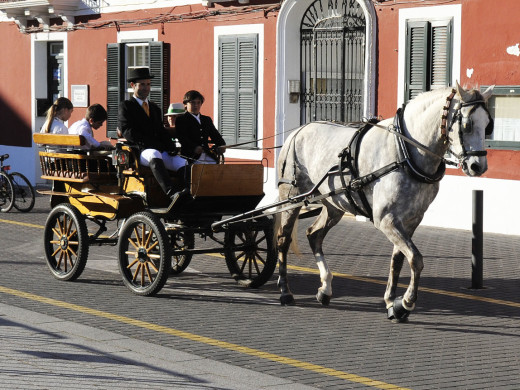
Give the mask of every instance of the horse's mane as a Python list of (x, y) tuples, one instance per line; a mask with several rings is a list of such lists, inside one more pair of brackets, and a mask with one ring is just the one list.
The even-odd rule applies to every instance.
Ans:
[[(431, 105), (432, 101), (435, 101), (439, 99), (439, 96), (443, 96), (447, 97), (451, 92), (454, 87), (449, 87), (423, 92), (418, 95), (407, 104), (414, 106), (417, 105), (417, 110), (425, 110)], [(464, 88), (466, 92), (470, 97), (470, 99), (466, 101), (466, 103), (479, 100), (483, 100), (483, 97), (478, 88), (466, 89), (465, 85)]]

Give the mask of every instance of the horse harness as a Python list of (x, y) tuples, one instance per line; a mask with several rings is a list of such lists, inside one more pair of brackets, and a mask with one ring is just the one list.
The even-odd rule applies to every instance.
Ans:
[[(377, 124), (377, 118), (373, 118), (364, 123), (353, 135), (348, 146), (339, 153), (339, 164), (330, 168), (325, 177), (335, 173), (339, 173), (342, 186), (341, 190), (358, 215), (362, 215), (373, 221), (372, 209), (364, 192), (364, 187), (382, 177), (403, 167), (410, 176), (421, 182), (430, 184), (440, 181), (445, 175), (446, 163), (455, 164), (434, 153), (422, 145), (408, 138), (402, 133), (405, 104), (403, 107), (398, 109), (394, 118), (394, 124), (390, 127), (384, 127)], [(398, 161), (389, 164), (371, 173), (361, 177), (359, 175), (358, 160), (361, 141), (366, 133), (374, 126), (389, 131), (395, 135), (399, 157)], [(467, 156), (485, 156), (488, 151), (467, 151), (464, 146), (463, 135), (473, 132), (473, 124), (470, 117), (472, 112), (480, 105), (484, 108), (490, 121), (485, 130), (486, 136), (493, 132), (493, 119), (485, 106), (485, 102), (481, 96), (476, 100), (465, 103), (459, 103), (448, 127), (447, 120), (452, 100), (457, 92), (453, 89), (451, 94), (447, 97), (442, 116), (441, 127), (441, 134), (445, 143), (449, 143), (448, 133), (457, 121), (459, 125), (459, 137), (462, 149), (461, 154), (455, 154), (450, 147), (450, 151), (463, 165)], [(424, 151), (441, 159), (438, 169), (433, 175), (426, 173), (415, 164), (411, 157), (406, 143), (409, 143)], [(296, 176), (291, 180), (283, 178), (283, 174), (285, 170), (285, 161), (282, 167), (282, 177), (279, 181), (279, 185), (284, 183), (296, 185)], [(461, 112), (461, 107), (473, 107), (465, 118)], [(357, 204), (353, 198), (353, 193), (358, 193), (361, 205)], [(331, 193), (322, 195), (320, 199), (338, 193), (338, 190)], [(347, 184), (346, 174), (350, 175), (350, 179)], [(292, 174), (296, 175), (296, 168)]]

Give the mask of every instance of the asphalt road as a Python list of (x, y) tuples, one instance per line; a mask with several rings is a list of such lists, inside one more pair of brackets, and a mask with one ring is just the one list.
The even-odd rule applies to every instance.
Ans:
[[(471, 234), (465, 231), (419, 227), (414, 240), (425, 257), (418, 302), (407, 324), (395, 324), (387, 320), (383, 297), (392, 246), (371, 224), (346, 218), (328, 235), (324, 248), (331, 269), (336, 272), (333, 283), (333, 298), (329, 307), (323, 307), (314, 299), (319, 283), (319, 277), (305, 238), (304, 229), (310, 220), (301, 221), (299, 235), (301, 256), (291, 255), (290, 282), (297, 306), (281, 307), (275, 278), (255, 291), (238, 286), (230, 276), (221, 255), (197, 255), (184, 273), (170, 279), (156, 297), (140, 297), (132, 294), (123, 284), (118, 272), (116, 247), (91, 247), (86, 270), (76, 282), (64, 282), (54, 279), (47, 268), (43, 253), (42, 232), (49, 209), (46, 197), (38, 197), (35, 209), (26, 215), (15, 211), (0, 215), (0, 233), (2, 240), (0, 251), (0, 358), (2, 362), (0, 377), (6, 388), (54, 388), (291, 389), (318, 388), (336, 389), (395, 388), (424, 389), (518, 389), (520, 381), (520, 287), (519, 238), (515, 236), (484, 235), (484, 290), (471, 290)], [(405, 264), (401, 283), (408, 284), (409, 270)]]

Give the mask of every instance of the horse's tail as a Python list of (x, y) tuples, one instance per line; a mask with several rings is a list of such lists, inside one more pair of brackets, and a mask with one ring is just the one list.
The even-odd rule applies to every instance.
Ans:
[(301, 253), (299, 249), (297, 237), (298, 227), (298, 223), (299, 219), (297, 218), (295, 221), (291, 234), (291, 241), (290, 248), (293, 252), (295, 254), (298, 256), (301, 256)]
[[(280, 151), (278, 158), (278, 175), (280, 179), (279, 184), (284, 182), (288, 178), (294, 179), (294, 174), (295, 146), (296, 136), (306, 125), (294, 130), (287, 138), (284, 143)], [(292, 161), (288, 161), (290, 157), (292, 157)]]

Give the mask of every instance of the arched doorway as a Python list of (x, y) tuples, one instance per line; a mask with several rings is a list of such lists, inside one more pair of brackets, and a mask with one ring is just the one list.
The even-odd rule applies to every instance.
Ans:
[(364, 115), (366, 67), (366, 46), (367, 42), (365, 13), (360, 3), (356, 0), (314, 0), (305, 12), (301, 20), (300, 35), (301, 54), (300, 69), (300, 123), (304, 124), (312, 121), (323, 120), (329, 120), (345, 122), (354, 121), (359, 121)]

